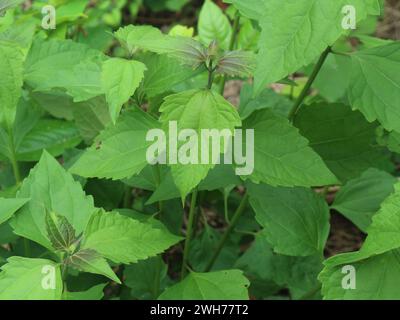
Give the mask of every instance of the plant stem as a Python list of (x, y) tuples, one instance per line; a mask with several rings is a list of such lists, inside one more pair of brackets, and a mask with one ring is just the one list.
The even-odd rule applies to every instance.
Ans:
[(15, 146), (14, 142), (14, 138), (12, 129), (9, 129), (8, 132), (9, 140), (10, 152), (11, 152), (10, 156), (10, 160), (12, 167), (14, 175), (15, 180), (17, 185), (19, 185), (21, 182), (21, 176), (17, 160)]
[(214, 78), (213, 73), (214, 72), (212, 64), (213, 63), (211, 59), (209, 66), (207, 67), (208, 69), (208, 82), (207, 89), (211, 90), (213, 83)]
[(321, 55), (317, 63), (314, 68), (312, 73), (309, 78), (305, 86), (296, 101), (293, 107), (290, 112), (289, 117), (289, 119), (292, 123), (294, 119), (304, 100), (307, 96), (311, 87), (322, 67), (327, 57), (331, 51), (331, 47), (327, 47), (327, 48)]
[[(233, 25), (232, 35), (230, 41), (229, 47), (229, 51), (233, 50), (235, 46), (236, 41), (239, 30), (240, 14), (238, 13), (236, 13), (235, 19)], [(223, 95), (225, 90), (225, 85), (227, 78), (227, 77), (225, 74), (222, 79), (222, 81), (220, 89), (220, 94)]]
[(190, 243), (193, 231), (193, 225), (195, 214), (195, 210), (198, 191), (196, 187), (192, 194), (190, 207), (188, 224), (187, 226), (187, 230), (184, 248), (181, 273), (181, 279), (183, 279), (185, 275), (186, 272), (187, 262), (189, 251)]
[(132, 203), (132, 190), (130, 186), (126, 186), (125, 189), (124, 197), (123, 202), (123, 207), (129, 209), (131, 209)]
[(160, 279), (161, 281), (160, 275), (163, 261), (161, 255), (160, 258), (157, 262), (156, 269), (156, 273), (154, 281), (153, 293), (154, 299), (157, 299), (160, 293)]
[(210, 271), (219, 255), (226, 241), (243, 213), (248, 201), (248, 194), (246, 193), (243, 197), (236, 211), (233, 216), (229, 225), (218, 244), (216, 249), (212, 257), (205, 270), (206, 272)]
[(30, 243), (28, 239), (24, 238), (23, 239), (24, 253), (27, 258), (31, 257), (31, 252)]
[(63, 300), (67, 300), (67, 280), (66, 282), (68, 272), (68, 268), (66, 263), (63, 263), (62, 267), (62, 271), (61, 275), (63, 283), (63, 287), (62, 298)]
[[(157, 164), (153, 166), (153, 173), (155, 180), (155, 181), (157, 188), (160, 186), (161, 182), (161, 177), (160, 166)], [(159, 219), (161, 219), (161, 217), (163, 209), (163, 202), (161, 201), (158, 202), (159, 212)]]

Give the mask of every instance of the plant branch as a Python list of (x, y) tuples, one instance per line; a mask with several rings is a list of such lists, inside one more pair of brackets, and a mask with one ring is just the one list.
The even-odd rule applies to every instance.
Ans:
[(17, 161), (15, 145), (14, 140), (13, 132), (11, 128), (8, 131), (9, 140), (10, 154), (10, 160), (12, 167), (15, 180), (17, 185), (19, 185), (21, 182), (21, 176), (18, 163)]
[[(153, 173), (155, 180), (156, 185), (157, 189), (160, 185), (161, 183), (161, 175), (160, 166), (161, 165), (157, 164), (153, 166)], [(163, 203), (161, 200), (158, 202), (159, 212), (159, 217), (161, 220), (161, 217), (163, 209)]]
[(213, 83), (214, 77), (213, 72), (214, 74), (214, 70), (212, 65), (213, 61), (211, 60), (209, 64), (209, 66), (207, 66), (208, 72), (208, 82), (207, 89), (211, 90)]
[(132, 188), (130, 186), (126, 186), (125, 189), (123, 201), (123, 207), (129, 209), (131, 209), (132, 205)]
[(161, 256), (160, 259), (155, 263), (157, 263), (156, 268), (156, 274), (154, 280), (153, 295), (156, 300), (160, 294), (160, 286), (161, 276), (160, 274), (162, 269), (162, 265), (163, 261)]
[(61, 275), (63, 283), (63, 287), (62, 298), (63, 300), (67, 300), (67, 292), (68, 290), (67, 285), (67, 281), (68, 268), (67, 264), (64, 259), (62, 266), (62, 271)]
[(301, 106), (308, 94), (310, 89), (321, 69), (327, 57), (331, 51), (331, 47), (327, 47), (327, 48), (321, 55), (317, 63), (314, 68), (312, 73), (303, 89), (290, 112), (289, 117), (289, 119), (292, 123), (294, 119)]
[(181, 273), (181, 279), (183, 279), (186, 273), (187, 261), (189, 252), (191, 237), (192, 237), (195, 213), (196, 204), (198, 192), (198, 191), (197, 187), (193, 192), (192, 194), (190, 207), (188, 224), (187, 227), (186, 237), (185, 241)]
[(243, 213), (248, 201), (248, 194), (246, 193), (243, 197), (236, 211), (233, 216), (229, 225), (218, 244), (216, 249), (212, 257), (205, 270), (205, 272), (209, 272), (213, 266), (221, 251), (226, 241), (236, 225)]

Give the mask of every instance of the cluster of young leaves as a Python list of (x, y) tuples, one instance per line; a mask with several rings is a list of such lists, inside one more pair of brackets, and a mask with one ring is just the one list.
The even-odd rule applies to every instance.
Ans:
[[(196, 37), (193, 29), (178, 25), (166, 33), (150, 25), (129, 25), (118, 28), (126, 1), (107, 1), (87, 7), (87, 0), (56, 1), (58, 22), (56, 30), (46, 31), (39, 29), (41, 0), (26, 11), (8, 9), (0, 24), (0, 243), (9, 245), (0, 248), (0, 299), (102, 299), (106, 278), (120, 285), (119, 299), (229, 299), (268, 298), (288, 288), (291, 298), (362, 299), (400, 298), (395, 286), (398, 269), (399, 229), (398, 187), (392, 159), (399, 153), (400, 120), (396, 109), (400, 101), (400, 43), (370, 37), (383, 5), (377, 0), (295, 0), (225, 0), (231, 5), (224, 13), (212, 0), (206, 0), (200, 10)], [(254, 170), (251, 175), (235, 176), (236, 165), (190, 164), (150, 165), (145, 156), (151, 143), (145, 140), (150, 129), (167, 129), (169, 121), (176, 121), (179, 129), (254, 129)], [(338, 255), (324, 261), (331, 209), (337, 210), (369, 236), (360, 251)], [(161, 254), (182, 240), (183, 208), (192, 193), (182, 261), (164, 261)], [(243, 85), (238, 110), (222, 96), (225, 80), (230, 78), (244, 80), (254, 77), (254, 82)], [(223, 234), (210, 226), (204, 213), (208, 201), (228, 225)], [(350, 264), (357, 269), (357, 290), (342, 289), (342, 266)], [(354, 5), (359, 29), (350, 32), (342, 27), (344, 5)], [(177, 10), (187, 2), (166, 0), (156, 6), (150, 0), (142, 3), (154, 10)], [(341, 186), (330, 206), (314, 187), (328, 187)], [(54, 270), (55, 283), (51, 290), (43, 286), (44, 270)], [(266, 86), (278, 82), (290, 90), (279, 94)], [(243, 234), (254, 238), (246, 251), (241, 253), (240, 244), (247, 239)], [(143, 1), (132, 1), (128, 10), (135, 15)], [(308, 82), (291, 79), (296, 71), (308, 75)], [(193, 235), (194, 219), (204, 226)], [(172, 277), (182, 265), (182, 281)], [(359, 38), (357, 49), (350, 45), (349, 38)], [(246, 190), (244, 195), (231, 191), (238, 187)], [(317, 95), (308, 96), (311, 88), (316, 89)]]

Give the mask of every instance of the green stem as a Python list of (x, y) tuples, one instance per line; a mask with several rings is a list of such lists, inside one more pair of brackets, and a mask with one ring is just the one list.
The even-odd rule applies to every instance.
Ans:
[(157, 299), (160, 293), (160, 282), (161, 280), (160, 275), (162, 267), (162, 263), (163, 263), (161, 256), (160, 258), (157, 262), (156, 269), (156, 273), (154, 281), (153, 293), (154, 299)]
[(196, 187), (192, 194), (190, 207), (188, 224), (187, 226), (187, 230), (184, 248), (181, 273), (181, 279), (183, 279), (186, 273), (187, 261), (190, 247), (190, 243), (193, 231), (194, 224), (195, 210), (198, 191)]
[(218, 244), (216, 249), (212, 257), (205, 270), (206, 272), (210, 271), (219, 255), (224, 245), (240, 218), (243, 213), (248, 201), (248, 194), (246, 193), (243, 197), (236, 211), (233, 216), (229, 225)]
[(31, 252), (30, 243), (28, 239), (24, 238), (23, 240), (23, 244), (24, 248), (25, 257), (31, 257)]
[(9, 140), (9, 144), (11, 153), (10, 156), (10, 160), (12, 167), (16, 183), (18, 186), (21, 182), (21, 176), (18, 163), (17, 161), (16, 152), (14, 141), (14, 138), (12, 129), (9, 129), (8, 132)]
[[(233, 28), (231, 39), (230, 38), (229, 51), (230, 51), (234, 49), (235, 45), (239, 30), (240, 23), (240, 14), (236, 12), (236, 16), (233, 24)], [(222, 79), (222, 81), (220, 89), (220, 94), (223, 95), (225, 90), (225, 86), (227, 78), (227, 77), (225, 74)]]
[(130, 186), (126, 186), (124, 195), (123, 206), (124, 208), (131, 209), (132, 203), (132, 188)]
[[(161, 177), (160, 166), (157, 164), (153, 166), (153, 173), (155, 180), (155, 181), (157, 188), (160, 186), (161, 182)], [(163, 202), (161, 201), (158, 202), (159, 212), (159, 219), (161, 219), (161, 217), (163, 209)]]
[(68, 290), (67, 285), (67, 278), (68, 268), (66, 263), (63, 263), (62, 268), (62, 274), (61, 274), (63, 285), (62, 299), (65, 300), (67, 300), (67, 294)]
[(307, 96), (312, 85), (320, 71), (327, 57), (331, 51), (331, 47), (328, 47), (321, 55), (317, 63), (314, 68), (312, 73), (303, 89), (290, 112), (289, 117), (289, 119), (292, 123), (294, 119), (304, 100)]
[(228, 197), (224, 192), (223, 196), (224, 210), (224, 215), (226, 222), (230, 223), (229, 215), (228, 210)]
[(211, 59), (209, 66), (207, 67), (208, 69), (208, 80), (207, 89), (211, 90), (212, 88), (214, 77), (213, 73), (214, 73), (213, 67), (212, 64), (213, 63)]

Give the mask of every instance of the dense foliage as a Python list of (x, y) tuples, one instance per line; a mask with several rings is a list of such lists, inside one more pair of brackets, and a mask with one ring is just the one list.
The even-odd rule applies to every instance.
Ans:
[[(271, 299), (400, 299), (400, 185), (396, 183), (400, 146), (400, 42), (373, 37), (384, 3), (380, 0), (236, 0), (193, 2), (186, 0), (69, 0), (30, 1), (6, 0), (0, 4), (0, 299)], [(254, 131), (254, 145), (244, 138), (240, 151), (254, 151), (254, 168), (245, 174), (238, 156), (229, 163), (175, 163), (149, 162), (148, 151), (153, 143), (146, 138), (152, 129), (167, 131), (174, 122), (179, 130), (191, 129), (189, 137), (211, 128), (233, 132), (240, 128)], [(330, 232), (330, 216), (337, 211), (367, 236), (360, 250), (327, 257), (325, 249)], [(238, 107), (223, 97), (229, 79), (242, 83)], [(163, 154), (171, 160), (171, 148)], [(194, 15), (191, 24), (184, 19)]]

